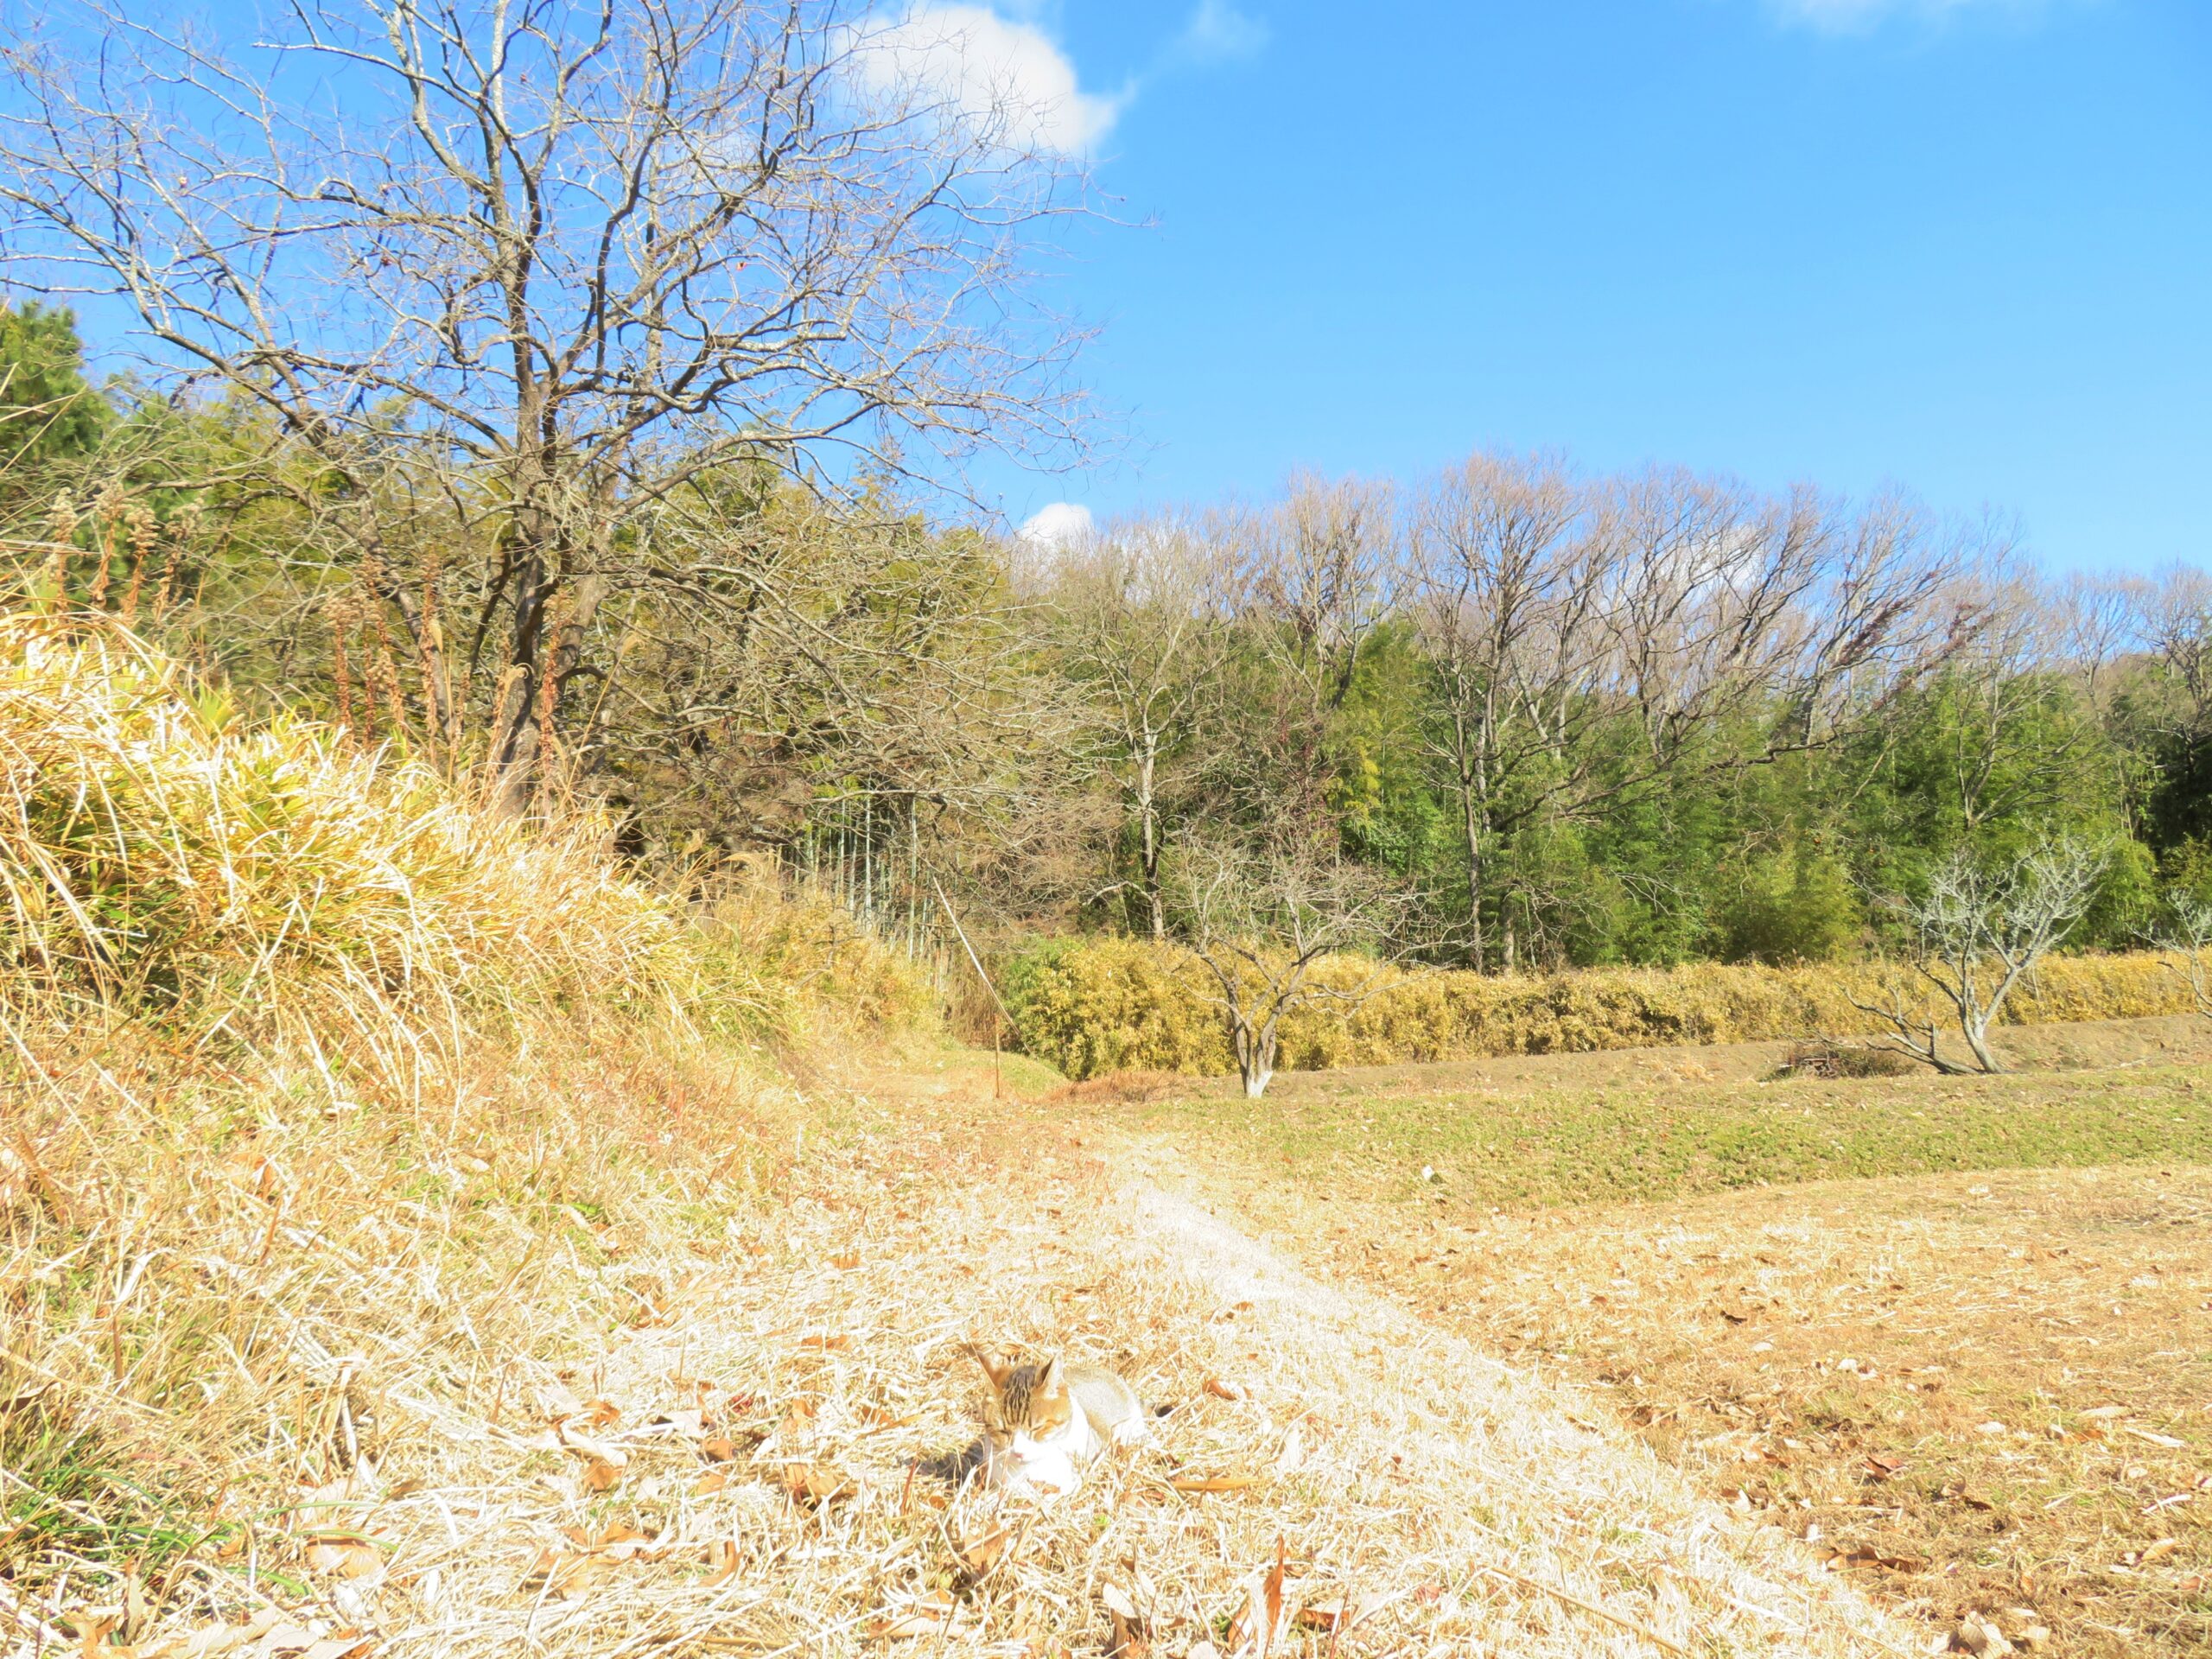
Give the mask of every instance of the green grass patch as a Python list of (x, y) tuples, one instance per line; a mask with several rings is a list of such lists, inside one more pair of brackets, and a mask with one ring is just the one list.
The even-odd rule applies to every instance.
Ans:
[(1209, 1142), (1276, 1174), (1320, 1185), (1347, 1181), (1402, 1196), (1423, 1190), (1423, 1166), (1437, 1171), (1440, 1190), (1461, 1202), (1538, 1206), (1668, 1198), (1757, 1185), (1980, 1169), (2212, 1161), (2212, 1090), (2198, 1065), (1988, 1077), (1549, 1088), (1289, 1100), (1180, 1099), (1130, 1109), (1144, 1126), (1171, 1132), (1192, 1149)]

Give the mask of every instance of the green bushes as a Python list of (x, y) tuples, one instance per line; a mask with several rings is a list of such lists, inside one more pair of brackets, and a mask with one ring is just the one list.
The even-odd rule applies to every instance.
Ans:
[[(1487, 976), (1462, 972), (1388, 973), (1382, 990), (1357, 1006), (1319, 1001), (1287, 1016), (1281, 1054), (1285, 1068), (1300, 1070), (1652, 1046), (1859, 1035), (1878, 1028), (1851, 1000), (1883, 1000), (1901, 987), (1915, 1004), (1926, 1000), (1910, 971), (1889, 963), (1784, 967), (1700, 963), (1671, 969), (1589, 969), (1545, 976)], [(1104, 937), (1026, 955), (1008, 970), (1009, 1002), (1020, 1046), (1078, 1080), (1121, 1069), (1220, 1075), (1233, 1069), (1224, 1031), (1195, 959), (1176, 948)], [(2053, 957), (2013, 994), (2003, 1012), (2005, 1023), (2037, 1023), (2185, 1013), (2192, 1007), (2185, 982), (2160, 954)], [(1371, 971), (1364, 963), (1326, 963), (1316, 975), (1322, 984), (1355, 985)], [(1930, 1015), (1947, 1020), (1948, 1011), (1928, 1001)]]

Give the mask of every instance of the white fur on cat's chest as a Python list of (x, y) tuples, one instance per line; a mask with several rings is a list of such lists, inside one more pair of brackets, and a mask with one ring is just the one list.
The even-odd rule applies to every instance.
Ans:
[(1001, 1490), (1040, 1497), (1064, 1496), (1075, 1491), (1081, 1484), (1083, 1467), (1104, 1449), (1086, 1418), (1078, 1411), (1064, 1433), (1046, 1440), (1023, 1436), (1013, 1446), (1001, 1448), (986, 1443), (985, 1484)]

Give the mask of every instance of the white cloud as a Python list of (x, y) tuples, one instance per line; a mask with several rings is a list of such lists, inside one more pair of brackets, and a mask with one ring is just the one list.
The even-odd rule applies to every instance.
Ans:
[(2040, 0), (1769, 0), (1770, 7), (1787, 22), (1800, 23), (1829, 34), (1863, 33), (1896, 16), (1910, 16), (1933, 22), (1967, 10), (2020, 14), (2036, 8)]
[(1127, 99), (1081, 92), (1074, 66), (1046, 33), (1028, 22), (1010, 21), (980, 5), (922, 3), (886, 26), (867, 26), (855, 34), (851, 58), (860, 81), (873, 94), (917, 98), (950, 109), (1011, 146), (1043, 148), (1065, 155), (1081, 155), (1106, 137)]
[(1233, 0), (1200, 0), (1178, 41), (1184, 56), (1199, 61), (1217, 61), (1249, 57), (1263, 48), (1270, 35), (1266, 23), (1239, 9)]
[(1056, 502), (1045, 506), (1023, 523), (1016, 534), (1020, 541), (1039, 550), (1056, 550), (1088, 539), (1095, 533), (1095, 521), (1090, 509), (1077, 503)]

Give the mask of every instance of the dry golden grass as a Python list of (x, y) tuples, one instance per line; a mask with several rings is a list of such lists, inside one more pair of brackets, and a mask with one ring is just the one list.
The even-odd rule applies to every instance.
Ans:
[[(1315, 1264), (1372, 1286), (1422, 1319), (1594, 1398), (1752, 1527), (1777, 1527), (1940, 1635), (1973, 1617), (2013, 1640), (2041, 1630), (2041, 1650), (2100, 1658), (2202, 1652), (2212, 1643), (2212, 1172), (2188, 1166), (1944, 1173), (1758, 1188), (1659, 1202), (1529, 1208), (1409, 1179), (1396, 1163), (1338, 1157), (1329, 1180), (1287, 1179), (1251, 1142), (1192, 1131), (1185, 1117), (1175, 1141), (1214, 1190)], [(1714, 1069), (1742, 1081), (1645, 1081), (1658, 1115), (1688, 1122), (1723, 1089), (1753, 1090), (1778, 1114), (1801, 1096), (1854, 1097), (1893, 1114), (1939, 1113), (1962, 1096), (2022, 1118), (2125, 1086), (2152, 1108), (2201, 1117), (2202, 1072), (2192, 1067), (1948, 1083), (1936, 1078), (1794, 1084), (1764, 1090), (1725, 1053)], [(1590, 1062), (1521, 1062), (1527, 1090), (1541, 1074)], [(1511, 1114), (1511, 1093), (1484, 1101), (1494, 1120)], [(1356, 1115), (1375, 1109), (1371, 1090), (1339, 1109)], [(2118, 1029), (2093, 1047), (2126, 1046)]]
[[(1324, 1000), (1295, 1007), (1283, 1020), (1281, 1064), (1285, 1072), (1637, 1047), (1866, 1035), (1883, 1028), (1852, 999), (1887, 1006), (1894, 990), (1941, 1025), (1952, 1020), (1933, 992), (1902, 965), (1867, 963), (1787, 967), (1699, 963), (1670, 969), (1586, 969), (1546, 976), (1481, 976), (1465, 972), (1381, 970), (1379, 990), (1355, 1003)], [(1126, 1070), (1218, 1075), (1234, 1071), (1222, 1018), (1211, 1002), (1206, 972), (1182, 949), (1116, 937), (1077, 942), (1015, 967), (1011, 976), (1016, 1027), (1025, 1050), (1079, 1081)], [(2015, 1025), (2190, 1014), (2195, 1005), (2177, 958), (2145, 953), (2049, 957), (2006, 1002), (2003, 1020)], [(1346, 987), (1370, 984), (1377, 971), (1366, 962), (1329, 959), (1317, 968), (1316, 982)]]
[[(652, 1179), (588, 1177), (656, 1147), (652, 1106), (682, 1098), (680, 1074), (605, 1077), (608, 1093), (540, 1118), (539, 1167), (493, 1164), (486, 1183), (535, 1182), (546, 1209), (405, 1198), (385, 1132), (353, 1119), (263, 1131), (251, 1155), (178, 1178), (149, 1196), (198, 1211), (179, 1283), (142, 1282), (136, 1295), (213, 1332), (134, 1325), (120, 1375), (106, 1377), (99, 1322), (46, 1353), (77, 1411), (98, 1401), (104, 1466), (166, 1498), (157, 1522), (122, 1541), (93, 1494), (48, 1493), (102, 1519), (105, 1540), (51, 1522), (12, 1541), (0, 1588), (26, 1650), (100, 1630), (138, 1656), (295, 1651), (273, 1644), (311, 1637), (335, 1655), (664, 1654), (1106, 1651), (1120, 1605), (1163, 1656), (1237, 1649), (1237, 1620), (1281, 1551), (1280, 1653), (1866, 1654), (1901, 1650), (1883, 1621), (1784, 1542), (1738, 1529), (1632, 1445), (1582, 1425), (1542, 1387), (1370, 1300), (1328, 1292), (1175, 1199), (1090, 1163), (1049, 1120), (995, 1120), (980, 1099), (911, 1097), (875, 1081), (847, 1096), (845, 1129), (792, 1124), (767, 1192), (661, 1143)], [(947, 1469), (972, 1436), (977, 1381), (957, 1344), (978, 1335), (1077, 1353), (1120, 1367), (1158, 1407), (1157, 1447), (1119, 1460), (1071, 1499), (1045, 1508), (963, 1488)], [(57, 1421), (54, 1405), (17, 1376), (13, 1433)], [(14, 1193), (18, 1250), (38, 1222), (35, 1179)], [(188, 1411), (207, 1463), (182, 1465), (176, 1419)], [(116, 1202), (66, 1169), (70, 1202)], [(1350, 1606), (1357, 1625), (1329, 1629), (1328, 1608)], [(139, 1211), (139, 1238), (168, 1237)]]

